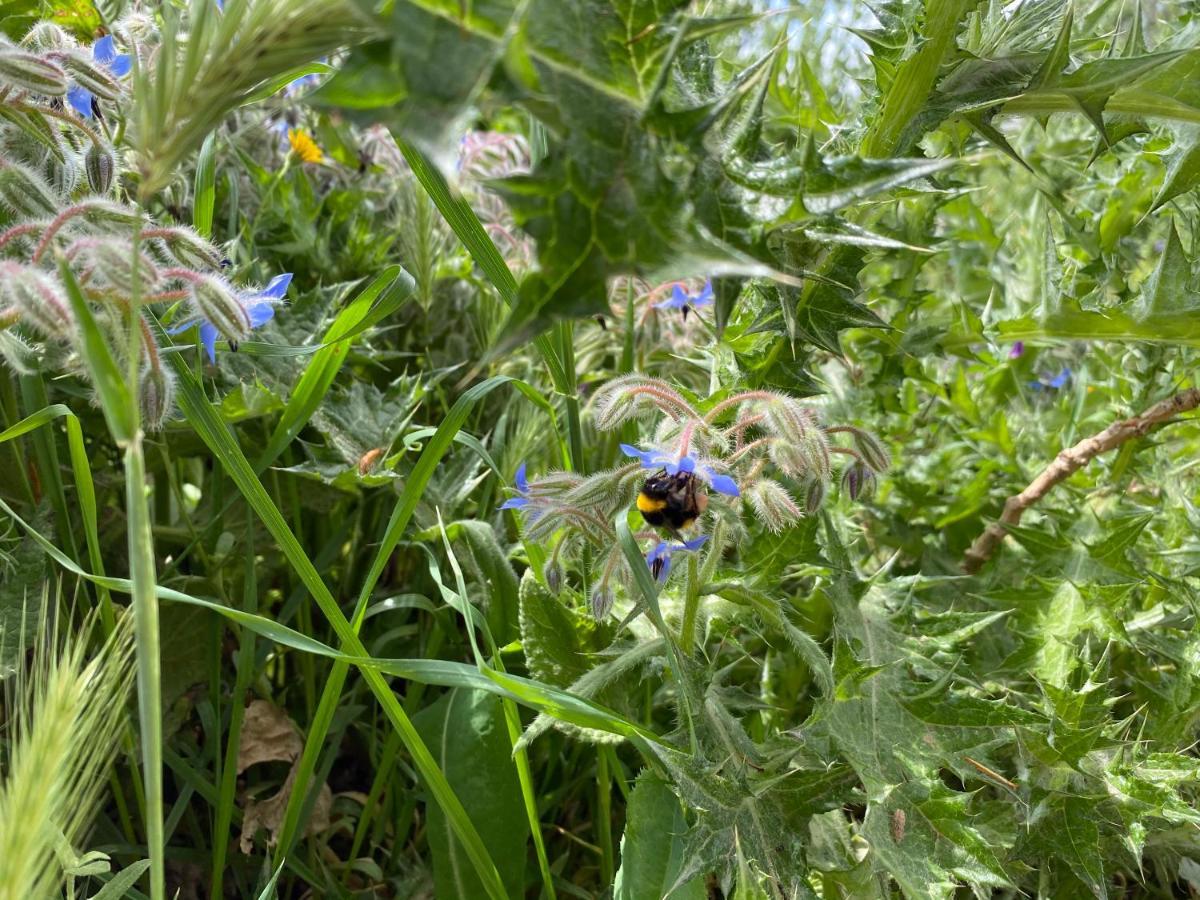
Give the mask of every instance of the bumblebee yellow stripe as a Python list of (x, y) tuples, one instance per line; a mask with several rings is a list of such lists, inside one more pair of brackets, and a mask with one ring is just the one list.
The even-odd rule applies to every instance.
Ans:
[(666, 507), (666, 500), (652, 497), (644, 493), (639, 493), (636, 501), (638, 510), (643, 513), (651, 513), (660, 511)]

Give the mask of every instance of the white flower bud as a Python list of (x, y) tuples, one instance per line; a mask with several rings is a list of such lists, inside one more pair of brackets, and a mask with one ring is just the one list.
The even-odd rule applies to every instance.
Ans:
[(778, 533), (795, 524), (804, 514), (782, 485), (770, 479), (759, 479), (748, 488), (745, 493), (757, 516), (772, 533)]

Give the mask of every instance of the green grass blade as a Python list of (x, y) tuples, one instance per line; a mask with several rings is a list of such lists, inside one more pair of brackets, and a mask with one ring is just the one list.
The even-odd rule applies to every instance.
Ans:
[(215, 191), (216, 135), (214, 131), (205, 139), (198, 156), (194, 181), (193, 226), (200, 235), (207, 239), (211, 238), (215, 203)]
[(135, 430), (136, 412), (131, 387), (123, 376), (97, 324), (68, 263), (59, 258), (59, 272), (80, 330), (79, 349), (87, 365), (101, 403), (101, 407), (110, 431), (119, 445), (132, 441)]
[[(353, 656), (366, 658), (368, 654), (331, 593), (267, 492), (231, 434), (209, 402), (195, 376), (179, 353), (166, 354), (178, 378), (178, 402), (187, 419), (231, 478), (265, 527), (338, 636), (343, 645)], [(363, 677), (394, 727), (399, 731), (415, 763), (436, 801), (442, 806), (490, 896), (504, 898), (504, 890), (497, 871), (469, 818), (383, 676), (377, 670), (363, 669)], [(169, 338), (155, 322), (160, 340), (169, 344)], [(294, 793), (304, 794), (298, 780)]]

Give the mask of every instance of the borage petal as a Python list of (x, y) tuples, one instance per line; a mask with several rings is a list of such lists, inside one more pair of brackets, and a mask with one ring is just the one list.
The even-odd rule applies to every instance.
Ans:
[(272, 278), (265, 288), (259, 292), (258, 296), (269, 298), (277, 300), (283, 299), (293, 277), (292, 273), (283, 273)]
[(203, 346), (211, 363), (215, 363), (215, 346), (218, 335), (218, 331), (216, 327), (208, 322), (203, 322), (200, 328), (200, 339)]
[(247, 315), (251, 328), (257, 328), (271, 320), (275, 314), (275, 308), (274, 304), (267, 302), (251, 303), (246, 308)]
[(718, 492), (733, 497), (740, 497), (740, 491), (736, 483), (730, 476), (718, 473), (709, 467), (705, 467), (705, 474), (711, 487)]

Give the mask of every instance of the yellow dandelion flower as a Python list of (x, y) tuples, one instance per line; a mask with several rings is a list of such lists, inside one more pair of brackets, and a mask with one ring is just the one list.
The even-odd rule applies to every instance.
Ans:
[(292, 151), (303, 163), (320, 163), (323, 158), (323, 153), (312, 137), (303, 130), (295, 129), (288, 129), (288, 138)]

